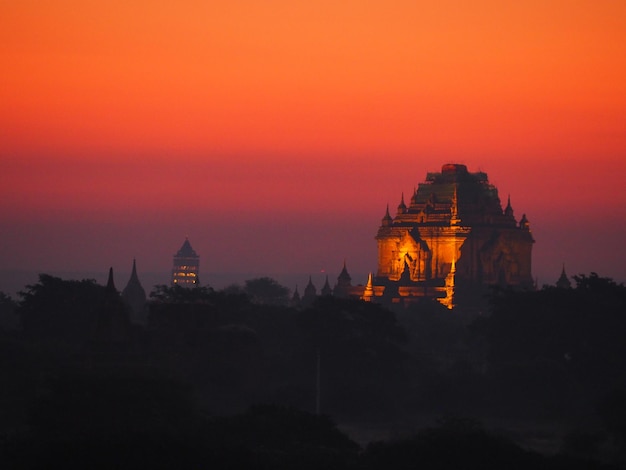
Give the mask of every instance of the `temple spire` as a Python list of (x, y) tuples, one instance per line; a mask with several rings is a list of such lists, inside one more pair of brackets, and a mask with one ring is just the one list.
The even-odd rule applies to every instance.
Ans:
[(326, 275), (325, 283), (321, 290), (321, 295), (324, 296), (328, 296), (332, 295), (332, 289), (329, 284), (328, 277), (328, 275)]
[(368, 276), (368, 278), (367, 283), (365, 287), (363, 296), (363, 300), (368, 301), (370, 301), (374, 294), (373, 287), (373, 277), (371, 271)]
[(113, 269), (111, 266), (109, 270), (107, 285), (106, 286), (107, 291), (117, 292), (117, 291), (114, 284), (113, 275)]
[(404, 200), (404, 194), (402, 191), (401, 196), (401, 201), (399, 205), (398, 204), (397, 212), (398, 214), (402, 214), (406, 212), (407, 208), (405, 203)]
[(136, 260), (137, 259), (133, 258), (133, 263), (132, 267), (131, 276), (129, 282), (134, 281), (132, 282), (137, 281), (138, 283), (138, 278), (136, 268)]
[(514, 219), (513, 209), (512, 208), (510, 199), (510, 195), (508, 196), (507, 205), (505, 209), (504, 214), (507, 217)]
[(571, 288), (571, 283), (566, 275), (564, 263), (563, 264), (562, 271), (560, 276), (556, 283), (556, 287), (558, 288), (567, 289)]
[(145, 309), (146, 300), (147, 300), (146, 294), (138, 278), (136, 267), (136, 261), (134, 258), (130, 278), (121, 295), (124, 300), (130, 308), (133, 319), (134, 322), (142, 323), (146, 320)]
[(338, 284), (341, 286), (350, 286), (351, 284), (351, 277), (348, 272), (347, 269), (346, 265), (346, 261), (344, 258), (343, 267), (338, 277)]
[(384, 217), (383, 217), (381, 225), (386, 227), (392, 225), (393, 221), (389, 213), (389, 203), (388, 205), (387, 203), (386, 210)]
[(312, 282), (311, 276), (309, 276), (309, 280), (307, 286), (305, 287), (303, 296), (301, 300), (304, 306), (310, 306), (315, 300), (317, 296), (317, 292), (316, 288)]
[(294, 293), (293, 294), (291, 301), (292, 306), (297, 307), (299, 307), (301, 303), (301, 298), (298, 289), (298, 285), (296, 284)]

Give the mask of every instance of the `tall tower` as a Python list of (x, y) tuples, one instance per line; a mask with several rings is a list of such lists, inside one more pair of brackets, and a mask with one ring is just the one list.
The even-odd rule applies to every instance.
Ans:
[(199, 285), (199, 257), (190, 244), (187, 238), (186, 239), (179, 251), (175, 254), (173, 259), (172, 280), (172, 286), (179, 285), (183, 287), (194, 287)]

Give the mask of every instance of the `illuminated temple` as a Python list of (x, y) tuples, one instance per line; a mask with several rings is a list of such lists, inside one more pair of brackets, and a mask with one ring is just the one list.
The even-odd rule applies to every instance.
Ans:
[(365, 300), (384, 301), (407, 304), (423, 298), (434, 298), (449, 308), (483, 294), (488, 286), (495, 285), (532, 288), (531, 253), (534, 241), (525, 214), (517, 222), (509, 198), (503, 210), (497, 190), (488, 180), (487, 174), (482, 172), (470, 173), (464, 164), (445, 164), (440, 172), (427, 173), (425, 182), (419, 184), (406, 204), (403, 195), (393, 218), (387, 209), (376, 236), (378, 247), (378, 268), (375, 276), (369, 279), (362, 296)]
[(199, 257), (191, 245), (188, 239), (186, 239), (179, 251), (173, 256), (172, 285), (178, 285), (184, 287), (195, 287), (199, 285)]

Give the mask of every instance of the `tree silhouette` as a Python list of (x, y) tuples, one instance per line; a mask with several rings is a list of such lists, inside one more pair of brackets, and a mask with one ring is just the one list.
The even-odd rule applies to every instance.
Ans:
[(106, 292), (105, 287), (99, 285), (93, 280), (65, 280), (45, 274), (40, 274), (38, 283), (26, 286), (26, 291), (20, 293), (22, 299), (19, 303), (18, 311), (25, 334), (29, 337), (40, 340), (49, 340), (58, 341), (74, 347), (82, 345), (91, 340), (93, 336), (99, 312), (104, 301)]
[(19, 318), (16, 312), (17, 307), (17, 303), (8, 295), (0, 291), (0, 330), (16, 330), (19, 326)]
[(318, 298), (312, 307), (299, 312), (299, 323), (305, 336), (310, 353), (312, 371), (318, 355), (321, 371), (322, 409), (333, 413), (358, 414), (392, 409), (400, 403), (397, 396), (392, 399), (392, 389), (405, 386), (407, 357), (401, 346), (406, 338), (403, 328), (397, 324), (394, 314), (380, 305), (359, 300), (341, 299), (328, 296)]
[(281, 285), (274, 279), (267, 277), (262, 277), (245, 281), (244, 291), (254, 303), (270, 305), (287, 305), (289, 301), (289, 289)]
[(582, 400), (588, 408), (609, 390), (626, 386), (626, 378), (623, 373), (626, 368), (626, 344), (623, 340), (626, 334), (626, 287), (593, 273), (589, 276), (575, 276), (576, 288), (562, 289), (547, 286), (537, 291), (500, 290), (494, 293), (491, 316), (480, 318), (473, 326), (474, 332), (483, 337), (487, 350), (487, 359), (490, 372), (504, 388), (501, 395), (533, 407), (535, 412), (542, 410), (566, 415), (575, 410), (582, 411), (576, 404)]

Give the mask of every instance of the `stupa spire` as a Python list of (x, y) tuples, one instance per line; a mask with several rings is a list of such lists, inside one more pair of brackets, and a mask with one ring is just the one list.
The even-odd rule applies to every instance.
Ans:
[(106, 288), (107, 291), (117, 292), (116, 288), (114, 284), (113, 273), (113, 269), (114, 268), (110, 267), (108, 275), (108, 278)]
[(347, 269), (346, 265), (346, 261), (344, 258), (343, 267), (338, 277), (338, 284), (341, 286), (350, 286), (351, 282), (351, 277), (348, 272)]
[(325, 283), (321, 290), (321, 295), (326, 296), (332, 295), (332, 289), (329, 284), (328, 277), (328, 275), (326, 275)]
[(136, 270), (136, 260), (137, 259), (133, 258), (133, 262), (131, 274), (131, 279), (135, 280), (136, 278), (138, 281), (138, 278)]
[(405, 203), (404, 200), (404, 194), (402, 191), (401, 196), (401, 201), (399, 205), (398, 204), (397, 212), (398, 214), (402, 214), (405, 213), (407, 208)]
[(381, 225), (385, 227), (390, 226), (393, 222), (389, 212), (389, 204), (387, 204), (386, 209), (386, 211), (384, 217), (383, 217)]
[(562, 288), (567, 289), (571, 288), (571, 283), (566, 275), (564, 263), (563, 264), (562, 271), (560, 276), (556, 283), (556, 287), (558, 288)]
[(504, 214), (505, 216), (510, 218), (514, 218), (513, 211), (511, 204), (510, 196), (509, 194), (507, 201), (507, 205), (505, 209)]
[(292, 305), (296, 307), (300, 306), (301, 301), (301, 297), (298, 290), (298, 285), (296, 284), (295, 288), (291, 301)]
[(144, 290), (138, 278), (136, 267), (136, 259), (133, 259), (132, 271), (128, 282), (121, 295), (130, 308), (134, 321), (142, 322), (145, 321), (144, 313), (144, 309), (147, 298)]
[(371, 271), (368, 276), (368, 279), (365, 287), (363, 296), (363, 300), (370, 301), (373, 296), (374, 293), (373, 288), (373, 277)]

